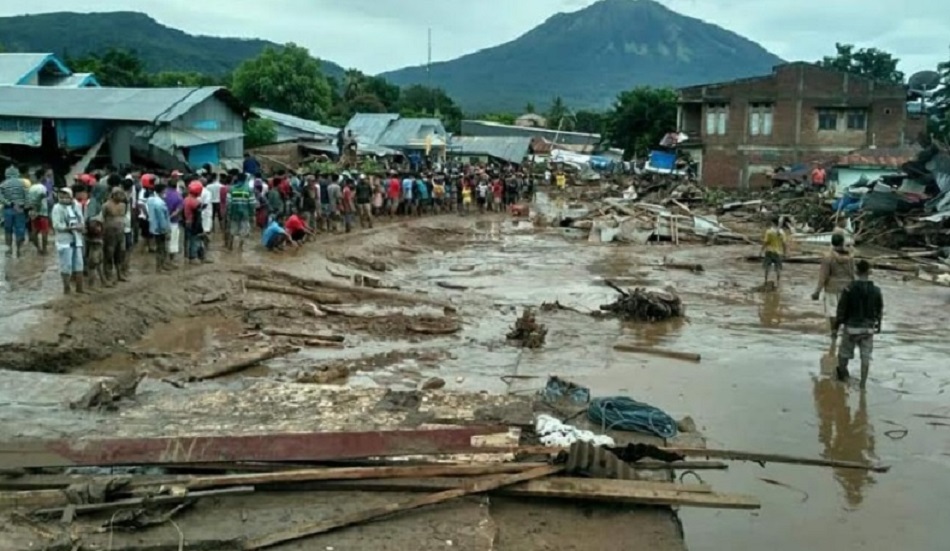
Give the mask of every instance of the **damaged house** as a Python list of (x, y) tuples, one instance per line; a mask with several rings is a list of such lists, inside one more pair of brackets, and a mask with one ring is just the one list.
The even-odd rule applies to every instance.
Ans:
[(250, 114), (227, 89), (218, 87), (148, 89), (88, 87), (82, 88), (24, 85), (0, 86), (0, 154), (16, 161), (49, 164), (59, 172), (81, 172), (99, 155), (115, 166), (141, 165), (177, 169), (195, 168), (207, 163), (217, 166), (239, 166), (243, 156), (243, 123)]
[(680, 89), (677, 121), (678, 129), (689, 137), (678, 146), (697, 162), (699, 179), (709, 186), (735, 188), (763, 187), (770, 185), (772, 172), (778, 167), (829, 160), (864, 148), (901, 148), (916, 141), (927, 125), (925, 117), (907, 113), (907, 91), (905, 85), (873, 80), (804, 62), (777, 65), (771, 74), (726, 82), (692, 86)]
[(49, 53), (0, 53), (0, 86), (22, 85), (27, 86), (46, 86), (72, 88), (99, 87), (99, 83), (92, 73), (73, 73), (63, 61), (53, 54)]

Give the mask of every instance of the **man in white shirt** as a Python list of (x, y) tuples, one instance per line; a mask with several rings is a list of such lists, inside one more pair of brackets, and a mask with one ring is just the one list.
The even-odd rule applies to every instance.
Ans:
[[(209, 184), (205, 186), (205, 190), (210, 197), (211, 211), (211, 221), (217, 220), (218, 225), (222, 223), (220, 208), (221, 196), (221, 192), (223, 185), (220, 180), (220, 175), (215, 174), (211, 176), (213, 179)], [(207, 231), (212, 232), (215, 228), (208, 226)]]

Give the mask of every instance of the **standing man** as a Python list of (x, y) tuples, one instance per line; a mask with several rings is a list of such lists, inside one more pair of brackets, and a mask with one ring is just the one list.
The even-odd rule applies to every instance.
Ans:
[(14, 251), (14, 237), (16, 257), (19, 257), (27, 234), (27, 190), (20, 176), (20, 170), (12, 165), (5, 170), (5, 179), (0, 185), (0, 209), (2, 209), (5, 241), (7, 247), (6, 256), (11, 257)]
[(811, 181), (813, 188), (819, 191), (824, 191), (826, 187), (826, 172), (824, 168), (820, 165), (816, 165), (811, 174)]
[(816, 289), (812, 296), (812, 300), (818, 300), (824, 291), (824, 311), (829, 323), (829, 328), (831, 332), (831, 346), (828, 353), (834, 355), (838, 337), (836, 321), (838, 305), (841, 293), (855, 279), (855, 271), (854, 258), (846, 247), (844, 234), (834, 233), (831, 239), (833, 249), (826, 254), (821, 263), (818, 282)]
[(256, 205), (255, 195), (248, 182), (249, 175), (245, 174), (235, 175), (235, 180), (229, 188), (226, 203), (227, 201), (228, 234), (229, 238), (228, 249), (233, 251), (234, 239), (238, 239), (238, 250), (242, 252), (245, 241), (250, 235), (252, 221), (255, 215)]
[(369, 228), (373, 228), (372, 211), (373, 187), (367, 180), (366, 175), (361, 175), (356, 184), (355, 197), (360, 223), (360, 227), (368, 226)]
[(865, 389), (873, 348), (873, 333), (880, 333), (883, 313), (883, 302), (881, 290), (869, 280), (870, 266), (866, 260), (859, 260), (856, 265), (856, 280), (852, 282), (844, 289), (838, 302), (835, 324), (835, 330), (843, 326), (842, 339), (837, 368), (837, 378), (843, 381), (849, 378), (848, 365), (850, 360), (854, 358), (855, 345), (860, 349), (861, 368), (860, 387)]
[(112, 188), (110, 198), (103, 207), (104, 241), (104, 262), (103, 269), (107, 286), (114, 286), (113, 272), (118, 281), (127, 281), (125, 269), (125, 225), (128, 208), (126, 195), (121, 186)]
[(204, 229), (206, 233), (211, 233), (215, 231), (214, 222), (216, 222), (218, 227), (222, 226), (221, 206), (221, 192), (224, 185), (222, 182), (223, 176), (219, 174), (214, 174), (211, 181), (205, 188), (208, 194), (210, 200), (211, 208), (212, 225), (210, 225)]
[(59, 265), (65, 294), (70, 294), (72, 289), (70, 284), (74, 284), (77, 293), (84, 293), (83, 232), (85, 225), (80, 205), (73, 199), (73, 191), (68, 187), (63, 187), (58, 192), (58, 202), (51, 211), (51, 221), (55, 235), (55, 244), (57, 251)]
[(45, 171), (41, 170), (36, 173), (37, 179), (36, 183), (32, 184), (27, 193), (28, 198), (30, 222), (30, 234), (32, 243), (37, 249), (41, 255), (46, 255), (48, 247), (48, 237), (50, 229), (49, 217), (50, 205), (49, 207), (47, 189), (42, 180)]
[(146, 207), (148, 211), (148, 217), (149, 231), (155, 243), (156, 271), (160, 272), (172, 269), (168, 262), (168, 242), (171, 231), (170, 213), (164, 199), (166, 188), (165, 182), (160, 182), (154, 185), (154, 193), (146, 201)]
[(252, 176), (253, 177), (258, 177), (261, 172), (261, 166), (258, 160), (254, 157), (248, 152), (244, 152), (244, 158), (242, 168), (243, 172)]
[(781, 281), (782, 262), (787, 253), (787, 243), (784, 233), (780, 227), (780, 218), (776, 215), (772, 220), (772, 225), (765, 233), (763, 239), (762, 249), (764, 272), (764, 286), (768, 285), (770, 271), (774, 267), (776, 274), (776, 286), (780, 285)]
[(342, 204), (343, 195), (340, 183), (340, 175), (333, 174), (327, 189), (328, 202), (327, 223), (327, 232), (336, 232), (336, 221), (339, 215)]

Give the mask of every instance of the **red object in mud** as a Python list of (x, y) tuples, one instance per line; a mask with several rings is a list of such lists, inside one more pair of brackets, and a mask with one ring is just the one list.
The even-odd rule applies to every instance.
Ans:
[(511, 205), (509, 208), (510, 214), (515, 217), (528, 217), (530, 210), (527, 205)]
[(201, 194), (203, 190), (203, 184), (199, 181), (195, 180), (188, 184), (188, 193), (192, 195), (197, 196)]
[(195, 436), (98, 439), (80, 438), (46, 441), (10, 441), (0, 443), (0, 468), (185, 464), (232, 462), (314, 461), (425, 454), (460, 453), (475, 453), (486, 449), (473, 446), (473, 436), (508, 433), (508, 427), (500, 426), (465, 427), (357, 432), (334, 432), (271, 434), (233, 436)]

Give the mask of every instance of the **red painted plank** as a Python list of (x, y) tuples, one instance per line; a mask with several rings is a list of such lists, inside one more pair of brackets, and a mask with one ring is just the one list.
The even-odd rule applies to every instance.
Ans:
[(472, 436), (507, 433), (507, 427), (483, 427), (351, 432), (297, 433), (239, 436), (194, 436), (146, 438), (88, 439), (83, 438), (47, 441), (17, 441), (0, 443), (0, 468), (139, 465), (147, 465), (253, 461), (296, 461), (301, 462), (421, 454), (474, 452), (484, 450), (472, 446)]

